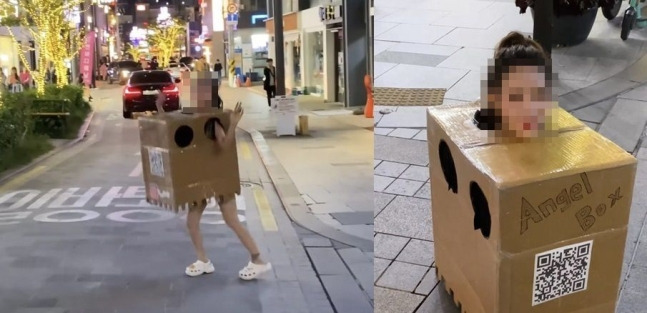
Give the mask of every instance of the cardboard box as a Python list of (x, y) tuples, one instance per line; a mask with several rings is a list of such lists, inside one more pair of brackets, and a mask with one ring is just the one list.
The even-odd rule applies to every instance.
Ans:
[(230, 147), (219, 148), (211, 137), (214, 119), (219, 119), (226, 131), (230, 125), (230, 110), (221, 111), (216, 109), (202, 108), (196, 113), (183, 113), (178, 111), (139, 118), (142, 164), (148, 202), (176, 212), (187, 208), (187, 206), (215, 196), (234, 194), (240, 194), (240, 180), (236, 145), (235, 140)]
[(428, 137), (432, 199), (432, 214), (436, 265), (438, 271), (464, 312), (473, 313), (613, 313), (618, 293), (636, 166), (635, 158), (560, 108), (557, 117), (558, 136), (539, 141), (499, 144), (487, 142), (487, 132), (478, 130), (471, 120), (479, 104), (468, 104), (432, 107), (428, 111)]

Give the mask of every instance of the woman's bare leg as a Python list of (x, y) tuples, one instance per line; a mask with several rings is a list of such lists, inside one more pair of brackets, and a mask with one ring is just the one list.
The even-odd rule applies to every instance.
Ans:
[(195, 249), (198, 259), (203, 262), (208, 262), (203, 244), (203, 239), (200, 230), (200, 221), (207, 204), (206, 201), (202, 201), (202, 202), (195, 206), (190, 208), (187, 215), (187, 225), (188, 231)]
[(264, 264), (263, 260), (261, 259), (259, 250), (254, 240), (249, 232), (240, 222), (238, 218), (235, 196), (230, 198), (219, 199), (219, 205), (225, 222), (235, 233), (241, 242), (250, 253), (252, 263), (259, 264)]

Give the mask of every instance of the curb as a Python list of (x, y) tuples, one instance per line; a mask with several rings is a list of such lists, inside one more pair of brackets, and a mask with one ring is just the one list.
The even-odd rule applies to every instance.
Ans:
[(11, 179), (41, 163), (54, 155), (75, 145), (84, 139), (85, 139), (88, 130), (94, 115), (96, 111), (92, 110), (85, 120), (83, 125), (79, 129), (78, 133), (77, 138), (61, 146), (56, 148), (41, 156), (37, 158), (28, 164), (17, 169), (10, 170), (4, 174), (0, 172), (0, 185), (3, 184)]
[(322, 236), (341, 243), (358, 248), (366, 252), (374, 252), (374, 246), (373, 241), (349, 234), (339, 230), (322, 222), (312, 214), (308, 213), (307, 206), (296, 186), (284, 168), (274, 155), (265, 140), (262, 134), (255, 129), (239, 127), (250, 135), (256, 148), (277, 192), (279, 198), (291, 220), (303, 227)]

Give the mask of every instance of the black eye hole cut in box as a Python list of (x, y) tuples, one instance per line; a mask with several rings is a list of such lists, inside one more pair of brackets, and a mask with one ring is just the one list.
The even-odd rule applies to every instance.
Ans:
[(190, 145), (193, 140), (194, 135), (193, 130), (190, 126), (184, 125), (182, 125), (176, 130), (174, 136), (174, 140), (177, 146), (181, 148), (184, 148)]
[(204, 128), (204, 132), (207, 138), (211, 140), (215, 140), (215, 125), (216, 123), (221, 126), (220, 127), (224, 129), (224, 127), (220, 119), (216, 118), (211, 118), (205, 123)]
[(491, 217), (489, 209), (489, 205), (486, 197), (479, 185), (476, 182), (472, 181), (470, 183), (470, 197), (472, 205), (474, 212), (474, 230), (480, 230), (483, 236), (487, 239), (489, 238), (491, 229)]
[(451, 190), (454, 194), (458, 193), (457, 175), (454, 161), (449, 147), (445, 141), (441, 139), (439, 146), (439, 157), (443, 174), (446, 181), (448, 185), (448, 189)]

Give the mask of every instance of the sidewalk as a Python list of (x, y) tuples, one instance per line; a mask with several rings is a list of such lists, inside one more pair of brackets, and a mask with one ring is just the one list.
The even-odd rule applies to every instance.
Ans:
[[(513, 1), (488, 0), (474, 1), (428, 0), (424, 1), (406, 0), (401, 1), (375, 0), (375, 87), (428, 88), (447, 88), (446, 100), (472, 101), (479, 97), (479, 90), (472, 87), (479, 84), (483, 67), (487, 65), (487, 60), (492, 57), (495, 44), (510, 31), (520, 31), (532, 35), (533, 21), (530, 13), (520, 14)], [(553, 49), (553, 65), (559, 76), (556, 92), (560, 95), (588, 86), (613, 76), (627, 68), (647, 52), (647, 32), (639, 29), (632, 32), (630, 38), (624, 42), (620, 39), (620, 17), (609, 23), (599, 11), (595, 25), (587, 41), (575, 47)], [(619, 17), (629, 4), (624, 3)]]
[[(241, 101), (246, 112), (239, 127), (250, 134), (265, 167), (256, 171), (267, 171), (270, 181), (263, 177), (263, 182), (272, 183), (287, 214), (295, 224), (295, 228), (320, 280), (337, 312), (365, 312), (373, 310), (373, 214), (373, 194), (370, 187), (373, 176), (371, 161), (373, 157), (373, 145), (372, 120), (329, 105), (324, 106), (308, 97), (299, 97), (301, 113), (309, 116), (310, 135), (294, 137), (288, 136), (277, 137), (275, 133), (275, 118), (268, 108), (265, 96), (247, 88), (231, 88), (222, 85), (220, 92), (226, 108), (231, 108), (236, 102)], [(313, 108), (320, 111), (306, 111)]]
[[(435, 277), (430, 207), (430, 194), (425, 107), (375, 107), (375, 173), (374, 180), (375, 202), (375, 312), (414, 312), (459, 313), (452, 300)], [(621, 295), (617, 313), (643, 312), (647, 301), (643, 298), (647, 291), (643, 283), (647, 278), (647, 233), (644, 229), (647, 213), (647, 162), (647, 143), (644, 139), (644, 131), (647, 124), (647, 47), (643, 30), (634, 31), (628, 41), (622, 42), (619, 37), (619, 19), (607, 23), (601, 13), (587, 42), (575, 47), (553, 50), (554, 65), (559, 77), (556, 90), (560, 105), (589, 125), (639, 158), (639, 162), (625, 256)], [(427, 88), (448, 88), (444, 103), (467, 102), (479, 98), (481, 69), (492, 55), (494, 44), (510, 30), (532, 33), (531, 15), (520, 15), (513, 2), (484, 0), (458, 2), (446, 0), (415, 3), (411, 1), (399, 2), (398, 7), (409, 7), (413, 9), (394, 9), (395, 4), (388, 1), (376, 1), (376, 87)], [(387, 108), (393, 113), (387, 114), (378, 113)]]
[[(372, 217), (373, 204), (370, 186), (372, 179), (373, 137), (372, 128), (373, 120), (351, 114), (349, 110), (340, 109), (337, 105), (328, 105), (299, 96), (299, 104), (303, 114), (309, 115), (309, 136), (287, 136), (277, 137), (275, 131), (276, 119), (267, 106), (266, 98), (259, 93), (247, 88), (232, 88), (221, 86), (221, 95), (226, 106), (232, 106), (238, 101), (242, 101), (245, 109), (245, 115), (239, 126), (244, 129), (254, 129), (261, 133), (278, 162), (285, 170), (297, 189), (307, 214), (314, 216), (322, 223), (348, 235), (372, 242), (373, 232)], [(372, 244), (364, 251), (372, 251)]]

